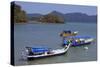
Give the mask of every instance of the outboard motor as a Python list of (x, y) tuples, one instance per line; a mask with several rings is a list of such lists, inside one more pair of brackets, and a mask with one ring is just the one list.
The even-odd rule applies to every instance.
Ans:
[(33, 47), (26, 47), (26, 51), (28, 55), (33, 55), (32, 48)]

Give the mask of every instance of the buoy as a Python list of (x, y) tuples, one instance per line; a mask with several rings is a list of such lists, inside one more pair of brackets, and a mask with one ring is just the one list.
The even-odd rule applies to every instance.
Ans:
[(85, 47), (83, 48), (87, 50), (88, 48), (89, 47)]

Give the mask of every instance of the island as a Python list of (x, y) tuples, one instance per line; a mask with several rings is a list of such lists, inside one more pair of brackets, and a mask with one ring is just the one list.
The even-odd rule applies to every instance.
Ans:
[(13, 18), (14, 16), (14, 22), (17, 23), (29, 23), (29, 21), (33, 21), (30, 23), (60, 23), (73, 22), (77, 22), (84, 23), (82, 22), (88, 23), (86, 22), (90, 23), (94, 23), (95, 22), (96, 24), (97, 20), (97, 15), (88, 15), (84, 13), (80, 13), (76, 12), (77, 13), (73, 12), (75, 13), (66, 13), (64, 14), (60, 12), (56, 11), (51, 11), (50, 13), (43, 15), (44, 14), (34, 13), (34, 10), (32, 14), (29, 14), (23, 10), (22, 10), (21, 6), (12, 2), (11, 5), (11, 9), (15, 10), (14, 11), (13, 15), (14, 13)]
[(54, 23), (52, 22), (57, 23), (58, 22), (59, 23), (63, 23), (72, 22), (76, 23), (74, 22), (84, 23), (82, 22), (87, 23), (96, 23), (97, 21), (97, 15), (88, 15), (84, 13), (76, 12), (72, 13), (68, 13), (64, 14), (60, 12), (56, 11), (53, 11), (48, 14), (46, 15), (38, 14), (40, 13), (27, 14), (27, 16), (29, 20), (33, 20), (38, 21), (45, 22), (45, 23), (50, 21), (50, 22)]

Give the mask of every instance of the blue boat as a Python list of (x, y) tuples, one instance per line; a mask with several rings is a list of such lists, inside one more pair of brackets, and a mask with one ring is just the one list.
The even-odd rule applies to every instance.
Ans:
[(78, 46), (90, 44), (95, 40), (91, 37), (87, 36), (69, 36), (71, 37), (66, 37), (63, 41), (63, 46), (67, 45), (67, 44), (71, 43), (71, 46)]

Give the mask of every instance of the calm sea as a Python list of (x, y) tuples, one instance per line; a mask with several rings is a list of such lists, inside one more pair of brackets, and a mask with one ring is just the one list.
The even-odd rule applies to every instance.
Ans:
[[(28, 23), (18, 24), (14, 24), (14, 41), (15, 61), (15, 65), (28, 65), (33, 64), (31, 65), (38, 64), (44, 64), (59, 63), (74, 62), (91, 61), (96, 61), (97, 59), (97, 46), (96, 42), (97, 28), (97, 24), (95, 23), (78, 23), (70, 22), (72, 23), (58, 24), (33, 24), (29, 23), (28, 25)], [(62, 39), (59, 35), (59, 33), (63, 31), (64, 30), (79, 31), (79, 34), (78, 35), (86, 36), (90, 36), (94, 38), (95, 38), (95, 43), (93, 43), (89, 45), (82, 46), (76, 47), (70, 47), (67, 53), (63, 55), (59, 56), (49, 57), (47, 58), (37, 59), (30, 61), (25, 60), (25, 58), (23, 61), (21, 54), (21, 53), (25, 48), (26, 46), (39, 47), (44, 47), (54, 49), (63, 48), (61, 47), (62, 43)], [(88, 50), (85, 50), (84, 47), (88, 47)]]

